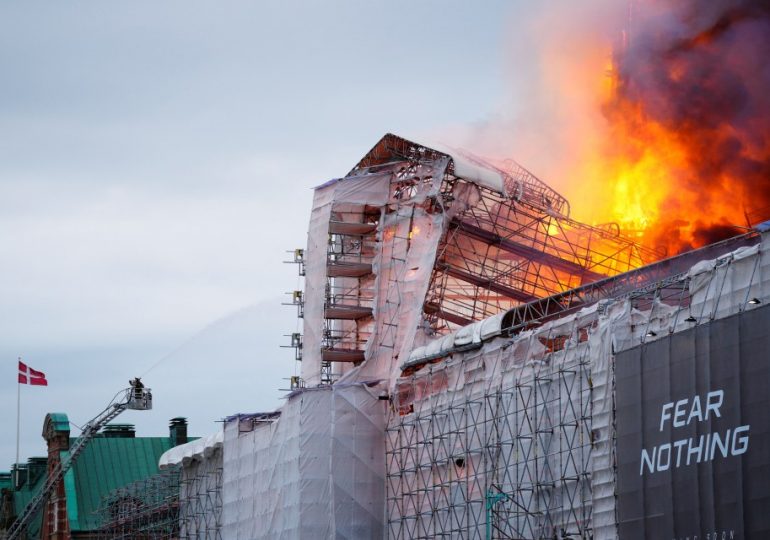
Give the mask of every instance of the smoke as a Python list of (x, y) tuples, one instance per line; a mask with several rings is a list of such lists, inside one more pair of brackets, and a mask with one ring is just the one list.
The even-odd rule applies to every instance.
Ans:
[(606, 71), (614, 34), (622, 25), (625, 12), (621, 2), (614, 0), (552, 0), (548, 2), (530, 2), (512, 11), (505, 28), (502, 74), (504, 81), (503, 95), (490, 116), (470, 126), (444, 126), (436, 138), (491, 158), (514, 158), (573, 202), (582, 196), (575, 173), (575, 166), (590, 149), (599, 145), (606, 123), (601, 110)]
[(770, 2), (763, 0), (590, 0), (583, 2), (557, 0), (542, 3), (524, 18), (520, 12), (510, 21), (506, 64), (509, 94), (496, 115), (455, 137), (455, 143), (489, 156), (515, 158), (569, 199), (573, 218), (592, 224), (613, 221), (650, 248), (662, 247), (671, 254), (737, 234), (742, 228), (770, 218), (770, 62)]
[[(625, 49), (617, 55), (618, 85), (616, 96), (604, 108), (611, 126), (623, 125), (628, 121), (622, 118), (632, 104), (638, 112), (637, 122), (658, 124), (671, 135), (683, 154), (682, 165), (670, 179), (671, 189), (662, 203), (662, 219), (658, 226), (658, 236), (674, 233), (681, 238), (680, 250), (735, 235), (735, 225), (746, 226), (754, 219), (767, 219), (766, 210), (770, 205), (770, 69), (766, 61), (770, 53), (770, 3), (763, 0), (685, 0), (661, 2), (648, 0), (636, 3), (632, 12)], [(689, 234), (683, 234), (682, 224), (689, 228)]]

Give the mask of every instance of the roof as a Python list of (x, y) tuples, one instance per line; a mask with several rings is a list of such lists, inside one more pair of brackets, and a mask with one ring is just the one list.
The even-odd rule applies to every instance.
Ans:
[(50, 420), (54, 431), (61, 431), (70, 432), (70, 427), (68, 417), (65, 413), (48, 413), (46, 421)]
[[(29, 463), (25, 463), (14, 466), (19, 468), (19, 473), (24, 480), (21, 488), (17, 490), (13, 489), (13, 510), (16, 516), (20, 515), (41, 487), (45, 479), (45, 474), (40, 474), (28, 480)], [(29, 538), (38, 538), (40, 534), (40, 530), (42, 522), (42, 512), (38, 512), (27, 527), (27, 534)], [(15, 470), (11, 470), (11, 475), (15, 475)], [(31, 458), (31, 460), (38, 459), (46, 459), (44, 458)], [(10, 487), (13, 488), (12, 482)]]
[(5, 489), (10, 489), (12, 485), (11, 476), (11, 472), (7, 471), (0, 471), (0, 490)]
[(506, 195), (504, 179), (501, 173), (485, 164), (477, 162), (456, 150), (441, 144), (424, 144), (410, 140), (388, 133), (365, 155), (351, 173), (360, 168), (387, 162), (394, 158), (417, 152), (421, 155), (426, 153), (443, 155), (451, 159), (453, 170), (456, 176), (501, 194)]
[[(102, 498), (114, 490), (158, 473), (158, 461), (161, 455), (172, 447), (170, 437), (96, 437), (84, 449), (73, 466), (65, 475), (64, 481), (67, 500), (67, 510), (71, 531), (94, 530), (100, 525), (97, 513)], [(65, 459), (70, 452), (61, 452), (61, 458)]]

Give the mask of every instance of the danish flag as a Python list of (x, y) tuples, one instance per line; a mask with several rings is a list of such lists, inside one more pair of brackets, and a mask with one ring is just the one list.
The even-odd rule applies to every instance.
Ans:
[(45, 374), (43, 372), (35, 370), (29, 367), (24, 362), (18, 361), (18, 384), (25, 384), (47, 386), (48, 384)]

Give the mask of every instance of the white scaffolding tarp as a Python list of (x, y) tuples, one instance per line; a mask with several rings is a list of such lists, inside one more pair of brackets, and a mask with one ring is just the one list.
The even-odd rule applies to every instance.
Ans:
[(365, 384), (337, 385), (292, 393), (277, 419), (263, 420), (253, 416), (241, 415), (228, 419), (225, 424), (223, 537), (230, 539), (279, 538), (313, 539), (334, 538), (352, 539), (381, 537), (384, 517), (384, 444), (385, 403)]
[[(760, 243), (696, 264), (677, 286), (689, 294), (689, 301), (668, 298), (665, 302), (656, 293), (643, 311), (631, 297), (606, 302), (513, 336), (485, 341), (481, 349), (472, 352), (448, 351), (443, 337), (421, 348), (410, 364), (419, 367), (419, 358), (433, 359), (415, 373), (397, 380), (386, 435), (387, 466), (387, 525), (389, 538), (432, 537), (482, 538), (486, 537), (549, 538), (561, 535), (607, 539), (617, 538), (615, 400), (615, 354), (703, 323), (755, 308), (770, 297), (769, 235)], [(461, 346), (469, 340), (461, 330)], [(494, 316), (487, 324), (496, 324)]]
[(159, 468), (164, 469), (175, 465), (186, 464), (194, 460), (202, 460), (207, 458), (222, 448), (224, 437), (224, 431), (220, 430), (215, 433), (172, 448), (161, 455), (159, 462)]
[(331, 215), (332, 201), (337, 182), (332, 182), (316, 188), (311, 215), (307, 247), (305, 254), (305, 263), (306, 275), (304, 291), (304, 320), (303, 339), (304, 349), (301, 375), (311, 386), (320, 383), (323, 322), (326, 279), (327, 251), (329, 223)]
[[(280, 414), (242, 415), (228, 419), (224, 427), (222, 532), (224, 538), (400, 538), (445, 536), (463, 538), (505, 537), (549, 538), (562, 532), (608, 539), (617, 537), (614, 414), (614, 354), (702, 322), (752, 308), (769, 297), (770, 267), (766, 253), (770, 243), (766, 238), (759, 247), (740, 250), (694, 266), (679, 284), (689, 293), (689, 301), (674, 305), (655, 296), (642, 310), (633, 298), (606, 301), (509, 338), (492, 335), (472, 351), (452, 349), (480, 340), (483, 324), (427, 346), (444, 360), (428, 362), (414, 374), (396, 379), (390, 402), (379, 399), (382, 385), (341, 382), (329, 387), (301, 390), (290, 395)], [(169, 464), (202, 458), (217, 441), (182, 446), (164, 457)], [(485, 327), (497, 328), (495, 317)]]
[[(498, 339), (486, 342), (480, 350), (453, 356), (438, 364), (429, 364), (411, 377), (401, 379), (395, 387), (394, 410), (390, 417), (387, 438), (388, 538), (437, 537), (478, 538), (549, 538), (562, 529), (573, 532), (582, 530), (594, 504), (590, 482), (592, 431), (602, 427), (603, 437), (609, 437), (606, 413), (601, 426), (591, 424), (591, 411), (611, 409), (611, 392), (591, 393), (591, 364), (595, 358), (608, 355), (609, 349), (601, 339), (588, 339), (588, 329), (596, 329), (597, 310), (591, 309), (522, 334), (514, 341)], [(491, 319), (490, 325), (499, 324), (498, 318)]]

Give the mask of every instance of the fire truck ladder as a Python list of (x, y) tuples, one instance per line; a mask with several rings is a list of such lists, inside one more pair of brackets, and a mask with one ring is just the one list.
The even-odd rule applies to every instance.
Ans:
[[(82, 451), (104, 426), (127, 409), (138, 410), (152, 410), (152, 395), (150, 389), (139, 386), (133, 386), (119, 392), (110, 404), (98, 415), (89, 421), (84, 427), (81, 434), (75, 441), (70, 449), (69, 457), (59, 462), (49, 473), (46, 481), (8, 531), (7, 540), (17, 540), (25, 530), (65, 474), (72, 466)], [(122, 396), (121, 401), (115, 402), (118, 396)]]

